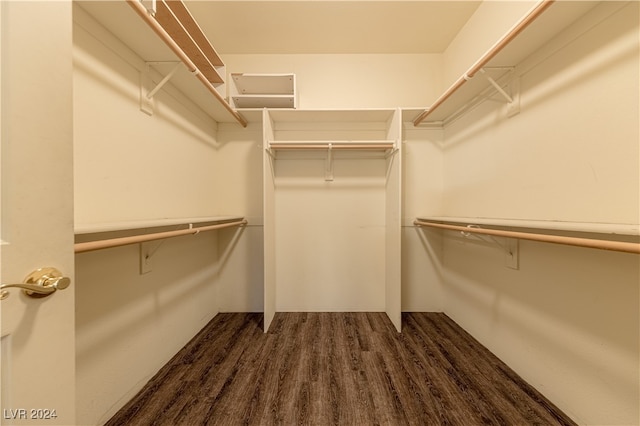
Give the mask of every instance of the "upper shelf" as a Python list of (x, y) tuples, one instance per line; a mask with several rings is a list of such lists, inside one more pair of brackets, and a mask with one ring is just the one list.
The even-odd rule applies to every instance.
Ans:
[(238, 94), (284, 94), (293, 95), (295, 92), (295, 74), (258, 74), (236, 73), (232, 73), (231, 76)]
[(268, 147), (272, 150), (328, 150), (332, 151), (336, 150), (341, 151), (385, 151), (393, 150), (396, 145), (396, 141), (390, 140), (376, 140), (368, 141), (364, 140), (348, 141), (321, 141), (314, 140), (310, 141), (270, 141)]
[[(333, 110), (320, 110), (268, 109), (266, 115), (268, 119), (267, 127), (272, 133), (266, 138), (279, 143), (307, 141), (313, 144), (332, 142), (334, 147), (340, 144), (368, 141), (383, 141), (396, 139), (400, 136), (394, 132), (393, 120), (396, 116), (396, 110), (390, 109), (355, 109)], [(341, 146), (338, 150), (347, 148)]]
[(231, 80), (228, 87), (230, 101), (235, 108), (296, 108), (295, 78), (295, 74), (261, 74), (231, 73)]
[[(566, 245), (623, 252), (627, 253), (640, 254), (640, 241), (637, 235), (637, 226), (634, 226), (635, 235), (629, 236), (628, 231), (632, 229), (620, 224), (582, 223), (568, 222), (480, 219), (444, 217), (446, 218), (417, 218), (414, 222), (414, 226), (423, 226), (459, 232), (465, 237), (475, 234), (519, 239), (547, 243), (562, 244)], [(585, 238), (584, 233), (589, 233), (591, 237)], [(625, 229), (627, 232), (620, 233), (619, 229)], [(490, 227), (477, 226), (482, 224)], [(512, 254), (511, 250), (507, 251)]]
[(269, 115), (274, 122), (291, 123), (330, 123), (349, 122), (353, 123), (357, 122), (364, 123), (387, 123), (393, 116), (396, 110), (392, 109), (343, 109), (339, 110), (329, 109), (319, 109), (281, 110), (269, 110)]
[(202, 31), (184, 4), (180, 1), (170, 0), (172, 1), (157, 1), (156, 6), (157, 10), (154, 16), (156, 20), (165, 30), (193, 62), (199, 71), (204, 74), (207, 80), (214, 85), (225, 83), (224, 72), (224, 63)]
[(431, 221), (442, 223), (486, 225), (496, 227), (537, 229), (550, 231), (586, 233), (628, 236), (634, 236), (636, 237), (640, 235), (640, 225), (636, 224), (609, 223), (577, 222), (546, 220), (511, 219), (501, 218), (467, 217), (439, 216), (417, 217), (418, 220)]
[(599, 2), (587, 1), (563, 1), (543, 0), (538, 3), (502, 37), (441, 95), (434, 102), (431, 106), (420, 113), (412, 120), (415, 126), (422, 124), (443, 124), (466, 104), (476, 98), (484, 91), (492, 87), (490, 81), (479, 74), (484, 73), (496, 82), (500, 83), (510, 69), (516, 66), (533, 53), (555, 37), (579, 18), (596, 6)]
[(209, 217), (170, 218), (152, 220), (138, 221), (112, 222), (108, 223), (86, 224), (75, 224), (74, 231), (76, 236), (90, 234), (115, 232), (168, 227), (173, 227), (178, 225), (193, 224), (202, 224), (221, 223), (241, 220), (243, 216), (213, 216)]
[[(101, 232), (96, 232), (80, 234), (76, 232), (76, 241), (74, 245), (74, 252), (79, 253), (134, 244), (142, 243), (181, 236), (198, 234), (202, 232), (247, 225), (248, 221), (241, 217), (214, 217), (210, 218), (199, 218), (195, 220), (183, 220), (179, 221), (165, 220), (145, 222), (131, 222), (127, 224), (123, 224), (124, 228), (112, 229)], [(144, 229), (145, 232), (134, 232)], [(205, 225), (193, 227), (197, 224)], [(151, 228), (154, 232), (148, 232)], [(115, 238), (112, 234), (118, 234)]]
[[(74, 21), (85, 27), (91, 21), (92, 28), (88, 30), (93, 34), (97, 32), (102, 37), (112, 37), (125, 46), (144, 62), (156, 63), (182, 61), (187, 69), (182, 68), (171, 77), (171, 83), (217, 122), (239, 122), (245, 126), (247, 121), (224, 100), (224, 64), (181, 1), (173, 0), (162, 0), (155, 2), (158, 8), (154, 19), (137, 0), (128, 1), (78, 1), (73, 3), (79, 8), (74, 9)], [(172, 41), (166, 42), (159, 33), (168, 33)], [(103, 28), (95, 29), (96, 24)], [(139, 68), (137, 63), (131, 64)], [(197, 73), (192, 71), (197, 68)]]

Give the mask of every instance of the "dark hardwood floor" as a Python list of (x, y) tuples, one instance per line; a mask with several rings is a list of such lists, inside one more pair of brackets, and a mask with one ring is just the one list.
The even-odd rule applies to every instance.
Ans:
[(268, 333), (262, 333), (262, 314), (218, 314), (190, 343), (189, 343), (124, 407), (107, 424), (111, 426), (120, 425), (333, 425), (574, 425), (571, 420), (444, 314), (432, 313), (403, 313), (403, 333), (397, 333), (385, 313), (277, 313)]

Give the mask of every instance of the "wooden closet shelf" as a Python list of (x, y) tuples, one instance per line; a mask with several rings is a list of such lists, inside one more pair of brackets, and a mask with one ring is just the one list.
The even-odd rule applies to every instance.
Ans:
[[(417, 218), (413, 225), (430, 227), (465, 233), (477, 234), (544, 242), (640, 254), (640, 244), (637, 237), (637, 226), (634, 225), (636, 233), (632, 235), (633, 241), (621, 241), (621, 239), (629, 238), (630, 225), (596, 224), (569, 222), (543, 221), (527, 221), (488, 219), (455, 218), (437, 217), (439, 218)], [(590, 233), (607, 234), (608, 238), (589, 238), (570, 236), (565, 234), (572, 233)], [(620, 230), (627, 228), (627, 234), (619, 235)], [(480, 224), (491, 226), (493, 228), (479, 228)], [(511, 230), (515, 227), (519, 230)]]
[(440, 96), (432, 104), (413, 119), (414, 126), (425, 124), (434, 124), (445, 125), (448, 119), (453, 116), (466, 105), (480, 97), (486, 91), (492, 89), (503, 94), (509, 103), (513, 102), (505, 87), (506, 83), (501, 80), (509, 70), (514, 68), (526, 58), (563, 31), (572, 23), (595, 6), (597, 2), (569, 2), (549, 0), (541, 0), (504, 35)]
[[(76, 242), (74, 247), (75, 253), (80, 253), (115, 247), (152, 241), (186, 235), (195, 235), (203, 232), (225, 228), (243, 226), (247, 225), (248, 221), (242, 217), (215, 221), (216, 223), (204, 225), (205, 226), (194, 227), (194, 222), (180, 222), (175, 225), (189, 226), (185, 229), (167, 230), (156, 232), (122, 236), (114, 238), (92, 238), (87, 235), (81, 242)], [(149, 229), (140, 227), (134, 229)], [(134, 228), (128, 228), (127, 231), (131, 231)], [(209, 220), (205, 222), (215, 222)]]
[[(217, 122), (237, 122), (243, 126), (247, 126), (247, 120), (225, 100), (226, 93), (221, 93), (225, 87), (225, 75), (224, 64), (181, 0), (163, 0), (156, 2), (157, 11), (154, 16), (137, 0), (115, 1), (80, 1), (74, 2), (74, 21), (100, 39), (112, 50), (125, 61), (140, 71), (145, 73), (145, 65), (151, 65), (156, 68), (156, 64), (176, 62), (177, 59), (184, 64), (187, 71), (181, 70), (170, 76), (172, 85)], [(162, 69), (156, 69), (159, 74), (163, 74)]]
[(242, 220), (243, 216), (209, 216), (205, 217), (173, 218), (114, 222), (89, 224), (75, 224), (75, 236), (89, 234), (135, 230), (166, 227), (170, 226), (221, 223)]
[(395, 148), (395, 141), (339, 141), (335, 142), (329, 141), (301, 141), (299, 142), (273, 142), (269, 143), (269, 148), (273, 150), (350, 150), (387, 151)]
[(235, 107), (240, 108), (295, 108), (295, 99), (293, 95), (282, 95), (268, 94), (266, 95), (233, 95), (231, 98)]
[(224, 65), (195, 21), (191, 16), (181, 0), (157, 1), (157, 10), (154, 17), (136, 0), (127, 0), (127, 2), (144, 21), (185, 65), (217, 100), (222, 107), (239, 123), (245, 127), (248, 123), (224, 98), (216, 89), (215, 86), (224, 83), (224, 79), (218, 72), (214, 66), (216, 64), (221, 67)]
[(166, 31), (191, 60), (200, 72), (204, 74), (208, 81), (213, 84), (221, 84), (225, 82), (224, 77), (219, 74), (215, 67), (224, 67), (224, 64), (183, 3), (175, 0), (165, 1), (160, 1), (156, 2), (157, 10), (154, 16), (156, 20)]

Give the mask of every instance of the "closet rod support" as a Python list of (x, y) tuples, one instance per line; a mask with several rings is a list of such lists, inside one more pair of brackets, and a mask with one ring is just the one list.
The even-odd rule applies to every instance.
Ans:
[(612, 240), (596, 239), (556, 235), (530, 232), (512, 231), (499, 229), (477, 228), (471, 228), (463, 226), (429, 221), (427, 220), (415, 219), (414, 226), (423, 226), (455, 231), (463, 231), (473, 233), (526, 240), (575, 246), (640, 254), (640, 243)]
[(328, 145), (325, 172), (325, 181), (329, 182), (334, 180), (333, 165), (333, 145), (334, 144), (330, 143)]
[(157, 10), (156, 1), (157, 0), (140, 0), (141, 4), (144, 6), (147, 11), (151, 16), (155, 16)]
[[(474, 237), (480, 240), (487, 242), (492, 242), (503, 250), (507, 253), (511, 253), (508, 247), (506, 247), (492, 235), (487, 235), (485, 240), (485, 236), (480, 234), (476, 235), (468, 231), (460, 231), (461, 235), (466, 238), (472, 238)], [(479, 225), (469, 224), (466, 228), (475, 229), (483, 229)]]
[[(492, 243), (504, 252), (505, 266), (515, 270), (519, 269), (519, 248), (518, 239), (512, 238), (505, 238), (504, 243), (500, 242), (497, 238), (492, 235), (475, 234), (468, 231), (460, 231), (461, 235), (466, 238), (476, 238), (480, 240), (491, 244)], [(479, 225), (470, 224), (466, 227), (471, 230), (482, 229)]]
[(487, 74), (484, 68), (483, 67), (480, 71), (482, 74), (493, 87), (506, 99), (508, 103), (512, 103), (513, 102), (513, 98), (495, 81), (492, 77)]
[(395, 155), (399, 150), (398, 148), (394, 146), (395, 147), (391, 148), (385, 156), (384, 158), (387, 159)]
[(265, 148), (265, 152), (271, 157), (271, 159), (275, 160), (276, 158), (276, 157), (272, 149), (270, 148)]
[[(169, 73), (146, 95), (147, 99), (152, 99), (155, 94), (173, 77), (178, 70), (182, 62), (170, 62), (176, 64)], [(154, 63), (146, 62), (146, 69), (147, 77), (150, 81), (150, 65), (158, 63)]]

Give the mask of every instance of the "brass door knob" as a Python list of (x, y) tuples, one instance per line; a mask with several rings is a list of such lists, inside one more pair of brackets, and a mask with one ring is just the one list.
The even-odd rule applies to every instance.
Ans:
[(40, 298), (48, 296), (59, 290), (66, 289), (71, 283), (70, 278), (66, 277), (58, 270), (52, 267), (46, 267), (35, 270), (25, 278), (23, 283), (19, 284), (6, 284), (0, 285), (0, 301), (9, 296), (9, 292), (4, 289), (11, 288), (21, 288), (26, 295), (36, 298)]

